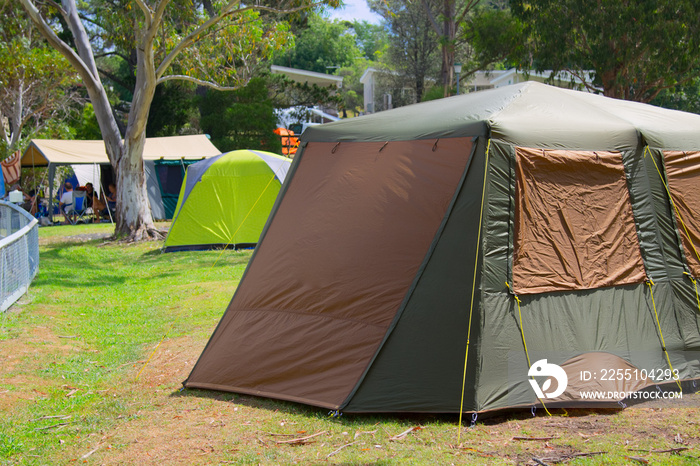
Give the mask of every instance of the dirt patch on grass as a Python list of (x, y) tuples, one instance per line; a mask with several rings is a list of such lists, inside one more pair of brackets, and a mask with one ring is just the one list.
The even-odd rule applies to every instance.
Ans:
[[(89, 350), (77, 335), (56, 335), (47, 325), (35, 325), (4, 335), (5, 339), (0, 343), (0, 387), (5, 387), (0, 390), (0, 412), (10, 412), (10, 408), (19, 401), (29, 401), (39, 399), (47, 396), (47, 392), (58, 383), (40, 375), (43, 371), (50, 370), (50, 366), (72, 354)], [(60, 313), (50, 306), (38, 308), (34, 311), (40, 321), (56, 318)], [(23, 307), (13, 307), (9, 312), (15, 313), (22, 312)]]
[[(202, 351), (204, 342), (186, 336), (174, 339), (166, 339), (154, 350), (149, 348), (148, 357), (134, 365), (132, 377), (118, 396), (128, 399), (126, 412), (116, 421), (116, 426), (100, 439), (94, 438), (77, 446), (73, 455), (77, 458), (97, 447), (91, 458), (99, 464), (223, 464), (228, 462), (259, 464), (311, 464), (340, 462), (344, 453), (360, 455), (360, 464), (377, 461), (411, 461), (411, 456), (421, 449), (438, 451), (445, 463), (466, 464), (559, 464), (588, 457), (593, 464), (606, 464), (613, 451), (620, 452), (664, 464), (672, 456), (680, 461), (696, 461), (700, 453), (700, 431), (696, 417), (697, 409), (637, 407), (620, 410), (556, 410), (551, 417), (540, 411), (535, 418), (527, 412), (509, 413), (479, 420), (473, 428), (463, 427), (461, 445), (455, 446), (456, 418), (446, 417), (440, 422), (442, 433), (436, 435), (429, 427), (411, 434), (401, 441), (389, 441), (397, 432), (384, 431), (382, 420), (360, 416), (346, 416), (344, 420), (330, 423), (319, 410), (259, 398), (212, 392), (178, 392)], [(432, 418), (423, 416), (401, 418), (402, 424), (417, 425), (429, 423)], [(296, 446), (283, 442), (317, 433), (321, 434)], [(700, 395), (687, 395), (690, 406), (700, 406)], [(389, 423), (396, 420), (390, 416), (384, 416)]]

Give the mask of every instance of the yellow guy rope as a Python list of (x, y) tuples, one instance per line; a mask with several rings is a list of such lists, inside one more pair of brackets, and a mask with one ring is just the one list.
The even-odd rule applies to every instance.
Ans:
[[(661, 328), (657, 311), (655, 304), (652, 287), (654, 284), (651, 278), (647, 283), (649, 287), (655, 318), (660, 338), (662, 345), (662, 349), (666, 358), (668, 364), (671, 371), (671, 376), (673, 379), (673, 375), (674, 370), (668, 354), (664, 339)], [(679, 380), (675, 379), (676, 382), (682, 393), (682, 388)]]
[(173, 325), (172, 321), (170, 326), (158, 344), (153, 351), (151, 355), (138, 373), (135, 379), (137, 381), (143, 371), (149, 363), (162, 343), (169, 333), (173, 326)]
[(700, 312), (700, 295), (698, 291), (697, 282), (697, 281), (690, 273), (686, 272), (683, 273), (688, 276), (694, 286), (696, 296), (696, 300), (698, 304), (698, 309)]
[(218, 262), (221, 257), (228, 247), (233, 241), (236, 235), (243, 225), (271, 184), (273, 180), (277, 177), (279, 171), (283, 165), (281, 163), (277, 170), (273, 175), (253, 205), (247, 213), (243, 220), (239, 223), (238, 227), (231, 237), (228, 242), (224, 248), (222, 248), (221, 252), (217, 257), (215, 261), (210, 268), (205, 278), (205, 282), (209, 275)]
[[(516, 301), (518, 310), (519, 318), (519, 325), (521, 333), (521, 336), (524, 347), (525, 352), (528, 365), (528, 368), (532, 366), (529, 356), (529, 353), (527, 348), (526, 341), (524, 333), (524, 329), (521, 310), (521, 302), (519, 298), (511, 288), (507, 281), (506, 285), (513, 293), (514, 298)], [(547, 409), (543, 399), (539, 399), (546, 413), (550, 416), (553, 416)]]
[[(651, 160), (652, 160), (663, 185), (667, 193), (670, 202), (675, 212), (678, 219), (682, 226), (694, 252), (700, 262), (700, 254), (696, 248), (693, 242), (689, 232), (682, 218), (678, 209), (673, 201), (670, 191), (667, 184), (664, 179), (660, 170), (656, 162), (654, 157), (650, 155)], [(645, 145), (644, 158), (649, 151), (649, 147)]]
[(485, 194), (487, 180), (488, 160), (491, 141), (489, 138), (487, 145), (485, 156), (485, 164), (481, 202), (479, 222), (473, 277), (468, 325), (468, 331), (465, 355), (461, 395), (457, 445), (459, 445), (461, 437), (462, 416), (463, 412), (466, 378), (468, 355), (472, 323), (476, 278), (480, 244), (480, 240)]
[[(697, 258), (700, 260), (700, 254), (695, 246), (690, 234), (671, 195), (670, 190), (653, 155), (650, 154), (649, 146), (645, 146), (644, 155), (645, 158), (648, 152), (667, 194), (670, 203), (673, 208), (677, 218), (680, 223)], [(662, 333), (654, 300), (652, 287), (653, 283), (650, 279), (648, 283), (659, 333), (663, 347), (663, 350), (670, 368), (673, 374), (673, 369), (666, 348)], [(699, 312), (700, 310), (700, 297), (698, 296), (698, 292), (696, 280), (689, 273), (684, 272), (690, 279), (694, 285)], [(677, 379), (676, 382), (681, 390), (682, 391), (680, 383)]]

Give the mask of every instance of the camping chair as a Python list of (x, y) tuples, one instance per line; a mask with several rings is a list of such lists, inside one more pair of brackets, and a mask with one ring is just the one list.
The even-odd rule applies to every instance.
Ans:
[(90, 212), (88, 212), (86, 195), (85, 191), (73, 190), (72, 203), (65, 206), (64, 207), (66, 213), (66, 217), (71, 224), (75, 225), (80, 222), (88, 223), (90, 219)]

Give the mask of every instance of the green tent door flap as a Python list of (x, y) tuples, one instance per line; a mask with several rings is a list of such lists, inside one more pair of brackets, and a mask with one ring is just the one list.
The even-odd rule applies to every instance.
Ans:
[(174, 218), (174, 214), (179, 194), (185, 175), (187, 167), (197, 161), (179, 160), (157, 160), (155, 163), (155, 168), (162, 199), (166, 219), (170, 219)]

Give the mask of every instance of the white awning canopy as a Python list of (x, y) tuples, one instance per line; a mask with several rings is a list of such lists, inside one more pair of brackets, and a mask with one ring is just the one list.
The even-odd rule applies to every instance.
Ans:
[[(52, 164), (109, 164), (103, 140), (61, 140), (33, 139), (21, 158), (22, 167), (45, 166)], [(221, 153), (210, 141), (206, 135), (189, 135), (182, 136), (147, 138), (143, 156), (144, 160), (158, 160), (201, 159), (217, 155)]]

